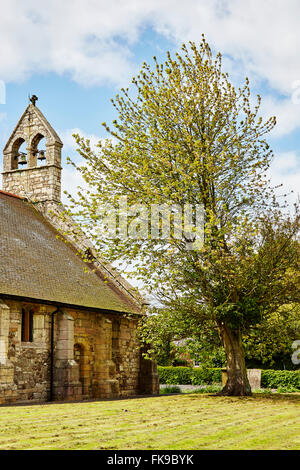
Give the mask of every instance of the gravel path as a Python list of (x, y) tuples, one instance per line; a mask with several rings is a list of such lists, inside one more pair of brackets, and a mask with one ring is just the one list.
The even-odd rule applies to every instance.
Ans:
[(175, 386), (173, 387), (178, 387), (182, 390), (194, 390), (204, 388), (205, 390), (206, 386), (204, 385), (182, 385), (164, 384), (160, 384), (160, 389), (162, 389), (166, 387), (170, 387)]

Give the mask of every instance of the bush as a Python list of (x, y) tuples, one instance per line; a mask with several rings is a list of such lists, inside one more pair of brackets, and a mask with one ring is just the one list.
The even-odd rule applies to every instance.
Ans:
[(212, 368), (210, 369), (202, 367), (197, 368), (185, 367), (166, 367), (158, 366), (158, 372), (161, 384), (167, 384), (197, 385), (220, 383), (221, 381), (221, 368)]
[[(222, 382), (221, 381), (221, 368), (209, 368), (201, 367), (197, 368), (187, 367), (166, 367), (158, 366), (158, 372), (161, 384), (166, 384), (208, 385)], [(262, 370), (261, 375), (261, 388), (277, 389), (279, 387), (285, 387), (300, 390), (300, 371), (280, 370)]]
[(160, 394), (164, 394), (177, 393), (181, 393), (181, 391), (180, 387), (176, 386), (167, 386), (160, 389)]
[(282, 387), (291, 388), (295, 389), (300, 390), (300, 370), (295, 371), (285, 370), (262, 370), (261, 377), (261, 386), (264, 388), (277, 388)]
[(278, 387), (277, 392), (280, 393), (290, 393), (299, 392), (299, 389), (295, 389), (297, 388), (290, 386), (286, 386), (288, 387), (280, 386), (282, 387)]
[(261, 389), (252, 389), (252, 392), (256, 394), (272, 394), (272, 390), (270, 389), (265, 389), (259, 388)]

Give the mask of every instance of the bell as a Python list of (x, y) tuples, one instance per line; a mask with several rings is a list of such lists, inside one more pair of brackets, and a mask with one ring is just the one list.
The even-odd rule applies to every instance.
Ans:
[(26, 153), (20, 152), (17, 157), (18, 157), (18, 164), (21, 165), (26, 165), (27, 163), (26, 157), (27, 157)]
[(45, 151), (44, 150), (40, 150), (39, 153), (39, 157), (37, 158), (41, 161), (46, 160), (45, 153)]

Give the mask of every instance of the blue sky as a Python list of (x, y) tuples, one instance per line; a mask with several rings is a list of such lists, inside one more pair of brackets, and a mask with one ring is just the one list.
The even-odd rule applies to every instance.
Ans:
[[(250, 0), (246, 2), (238, 0), (188, 0), (184, 2), (177, 0), (112, 0), (108, 2), (100, 0), (46, 0), (42, 2), (35, 0), (2, 0), (1, 5), (0, 28), (0, 78), (6, 89), (6, 101), (0, 105), (0, 139), (2, 148), (27, 104), (29, 93), (38, 95), (39, 100), (37, 104), (64, 141), (64, 163), (66, 155), (74, 155), (74, 147), (71, 135), (75, 131), (90, 137), (93, 142), (106, 135), (101, 126), (102, 121), (110, 122), (115, 116), (110, 100), (122, 86), (128, 86), (133, 75), (137, 73), (143, 61), (151, 62), (154, 54), (160, 60), (164, 60), (166, 50), (173, 52), (180, 49), (181, 43), (191, 40), (200, 41), (203, 32), (214, 51), (220, 51), (224, 57), (224, 66), (235, 84), (241, 85), (246, 75), (250, 78), (251, 89), (262, 96), (262, 114), (267, 117), (277, 115), (278, 124), (268, 139), (276, 155), (271, 170), (272, 181), (276, 184), (283, 182), (286, 191), (293, 189), (295, 193), (299, 192), (300, 162), (300, 59), (298, 48), (300, 41), (300, 2), (296, 0)], [(64, 164), (64, 186), (73, 193), (80, 180), (74, 169)]]

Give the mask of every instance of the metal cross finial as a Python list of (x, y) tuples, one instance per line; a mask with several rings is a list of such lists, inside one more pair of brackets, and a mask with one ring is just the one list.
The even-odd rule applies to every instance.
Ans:
[(35, 104), (38, 99), (39, 98), (35, 95), (32, 95), (30, 99), (31, 103), (35, 106)]

